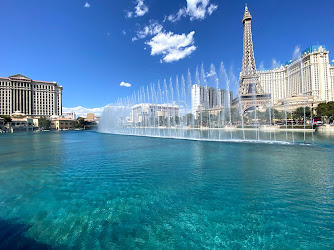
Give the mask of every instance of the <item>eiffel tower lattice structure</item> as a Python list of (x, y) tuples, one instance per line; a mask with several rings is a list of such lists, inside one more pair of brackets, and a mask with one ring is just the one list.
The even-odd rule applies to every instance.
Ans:
[(256, 69), (253, 46), (251, 27), (251, 23), (252, 17), (246, 5), (244, 15), (242, 21), (244, 26), (243, 49), (243, 53), (242, 70), (240, 74), (239, 83), (239, 89), (237, 97), (232, 101), (232, 106), (235, 106), (241, 104), (243, 113), (244, 112), (250, 109), (267, 106), (271, 98), (270, 94), (265, 94), (262, 88), (259, 80), (259, 76)]

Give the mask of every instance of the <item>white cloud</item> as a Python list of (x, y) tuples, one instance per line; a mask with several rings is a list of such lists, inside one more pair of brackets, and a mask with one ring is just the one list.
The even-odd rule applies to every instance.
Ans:
[(125, 30), (123, 30), (122, 33), (124, 36), (127, 34)]
[(173, 49), (169, 51), (163, 59), (165, 62), (170, 63), (168, 62), (178, 61), (190, 55), (196, 50), (196, 46), (191, 46), (183, 49)]
[(90, 5), (87, 1), (83, 7), (88, 8), (90, 7)]
[(272, 59), (272, 67), (273, 69), (278, 68), (281, 66), (281, 63), (275, 59)]
[(186, 57), (193, 53), (196, 49), (196, 46), (194, 46), (194, 36), (195, 32), (193, 31), (188, 34), (189, 35), (184, 34), (178, 35), (180, 34), (175, 34), (171, 32), (165, 33), (167, 32), (161, 32), (156, 35), (149, 41), (145, 43), (151, 47), (151, 55), (163, 55), (163, 62), (170, 62), (177, 61)]
[(208, 14), (211, 15), (216, 9), (217, 11), (218, 5), (212, 4), (211, 4), (208, 8)]
[(77, 117), (82, 116), (86, 116), (88, 112), (89, 113), (93, 113), (97, 116), (100, 116), (106, 106), (105, 107), (95, 108), (87, 108), (80, 106), (76, 107), (70, 108), (63, 107), (62, 109), (63, 113), (75, 112)]
[(147, 5), (145, 5), (144, 0), (136, 0), (137, 6), (136, 4), (134, 12), (130, 11), (128, 11), (126, 12), (126, 16), (127, 18), (138, 17), (144, 16), (147, 12), (148, 14), (149, 8), (148, 9)]
[(149, 23), (150, 24), (146, 26), (141, 30), (137, 31), (137, 36), (133, 38), (132, 37), (132, 41), (135, 41), (139, 39), (142, 39), (148, 36), (153, 36), (161, 32), (163, 28), (164, 27), (157, 22), (158, 21), (150, 20)]
[(131, 18), (133, 16), (133, 12), (129, 11), (126, 12), (126, 17), (129, 18)]
[(332, 63), (334, 63), (334, 59), (333, 58)]
[(301, 53), (300, 46), (297, 45), (294, 50), (292, 59), (295, 60), (301, 57)]
[(186, 8), (182, 8), (176, 13), (178, 14), (173, 15), (175, 14), (172, 14), (167, 17), (168, 21), (172, 22), (176, 22), (180, 20), (182, 17), (186, 16)]
[(137, 6), (135, 8), (135, 12), (137, 17), (142, 16), (144, 16), (149, 10), (147, 6), (145, 5), (143, 0), (137, 0)]
[(264, 69), (264, 63), (265, 62), (261, 61), (258, 69), (260, 71), (264, 71), (265, 67)]
[(131, 84), (129, 83), (121, 82), (120, 85), (122, 87), (131, 87)]
[(189, 16), (191, 21), (192, 20), (201, 20), (205, 19), (207, 15), (211, 15), (218, 7), (218, 5), (212, 4), (210, 4), (210, 0), (186, 0), (187, 4), (187, 6), (180, 9), (179, 10), (176, 14), (172, 14), (167, 17), (167, 21), (168, 20), (172, 22), (176, 22), (179, 21), (182, 17)]

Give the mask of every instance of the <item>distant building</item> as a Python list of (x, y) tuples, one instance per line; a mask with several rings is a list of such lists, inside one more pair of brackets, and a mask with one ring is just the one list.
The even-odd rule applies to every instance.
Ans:
[(199, 110), (205, 111), (204, 110), (208, 111), (219, 110), (220, 110), (229, 103), (231, 103), (233, 98), (233, 93), (231, 90), (228, 94), (228, 91), (224, 89), (218, 89), (211, 87), (201, 86), (197, 84), (192, 85), (191, 96), (192, 113), (196, 118)]
[(26, 118), (12, 118), (12, 120), (9, 125), (9, 129), (11, 132), (28, 131), (33, 131), (33, 122), (32, 118), (24, 117)]
[(94, 121), (95, 119), (95, 114), (93, 113), (87, 113), (87, 117), (86, 120), (89, 121)]
[(156, 104), (146, 103), (142, 103), (140, 104), (135, 105), (132, 107), (131, 116), (131, 121), (135, 123), (145, 123), (150, 122), (149, 120), (150, 118), (161, 119), (165, 119), (169, 117), (178, 117), (179, 115), (179, 106), (174, 104)]
[(288, 97), (284, 100), (276, 100), (273, 104), (273, 108), (279, 111), (281, 111), (294, 112), (297, 108), (302, 107), (305, 105), (305, 107), (309, 107), (311, 110), (315, 110), (322, 101), (321, 101), (315, 96), (311, 96), (305, 95), (307, 96), (298, 96)]
[(295, 96), (302, 96), (304, 95), (316, 97), (319, 101), (325, 102), (334, 101), (334, 67), (329, 64), (329, 53), (324, 45), (318, 45), (316, 46), (312, 46), (303, 51), (301, 59), (298, 59), (294, 61), (288, 61), (285, 65), (275, 69), (259, 71), (260, 82), (265, 93), (270, 93), (272, 102)]
[(64, 114), (63, 112), (62, 117), (68, 119), (76, 120), (76, 113), (74, 112), (67, 112), (65, 113)]
[(332, 97), (334, 97), (334, 91), (333, 93), (334, 89), (334, 64), (332, 65), (331, 65), (329, 69), (330, 73), (330, 77), (331, 89), (330, 94), (331, 92)]
[(50, 82), (33, 80), (25, 76), (20, 74), (7, 77), (0, 77), (0, 115), (10, 115), (18, 111), (27, 116), (49, 116), (56, 115), (60, 116), (62, 113), (62, 86), (58, 86), (56, 82)]
[(59, 119), (52, 120), (51, 123), (51, 129), (60, 130), (71, 130), (75, 127), (73, 125), (74, 121), (71, 119), (61, 118), (57, 118)]

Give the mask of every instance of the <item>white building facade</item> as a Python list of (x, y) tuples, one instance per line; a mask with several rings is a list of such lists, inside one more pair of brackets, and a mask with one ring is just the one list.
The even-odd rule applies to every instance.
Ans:
[(196, 117), (199, 110), (208, 110), (213, 109), (222, 108), (230, 103), (231, 104), (233, 97), (233, 93), (234, 92), (230, 91), (229, 95), (227, 90), (214, 88), (213, 87), (201, 86), (197, 84), (193, 84), (191, 92), (191, 96), (192, 114)]
[(329, 92), (333, 98), (334, 96), (334, 64), (332, 65), (331, 65), (329, 69), (330, 75), (330, 81), (331, 87), (330, 85), (331, 90)]
[(140, 103), (142, 104), (137, 104), (132, 107), (131, 114), (131, 122), (138, 123), (144, 123), (148, 121), (153, 118), (161, 118), (165, 119), (169, 117), (170, 118), (179, 116), (179, 107), (178, 105), (170, 104), (160, 104), (144, 103)]
[(50, 116), (55, 115), (59, 116), (62, 115), (62, 86), (58, 86), (56, 82), (50, 82), (33, 80), (20, 74), (8, 77), (0, 77), (0, 115), (10, 115), (16, 112), (20, 112), (24, 115), (29, 116)]
[(328, 53), (324, 45), (319, 45), (317, 46), (312, 46), (303, 51), (301, 58), (294, 61), (289, 61), (283, 66), (270, 70), (257, 71), (260, 77), (260, 82), (264, 92), (271, 94), (271, 101), (274, 103), (279, 100), (295, 96), (302, 96), (304, 95), (316, 97), (317, 100), (325, 102), (334, 101), (334, 92), (333, 94), (334, 86), (334, 67), (330, 65)]
[(67, 119), (76, 120), (76, 113), (74, 112), (65, 112), (67, 113), (63, 113), (62, 116), (62, 117)]

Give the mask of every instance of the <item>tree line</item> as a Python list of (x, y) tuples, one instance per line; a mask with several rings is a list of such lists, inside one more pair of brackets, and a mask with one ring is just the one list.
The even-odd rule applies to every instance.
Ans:
[[(49, 130), (51, 127), (51, 120), (48, 118), (43, 116), (38, 119), (38, 128), (41, 130)], [(83, 117), (79, 117), (74, 121), (73, 126), (75, 128), (86, 128), (84, 127), (88, 124), (87, 123)], [(9, 124), (12, 120), (11, 116), (7, 115), (0, 115), (1, 118), (4, 118), (4, 122), (5, 124)]]
[(332, 102), (324, 103), (320, 103), (317, 108), (316, 111), (317, 111), (317, 115), (318, 117), (322, 117), (325, 120), (329, 121), (331, 124), (334, 120), (334, 101), (330, 101)]

